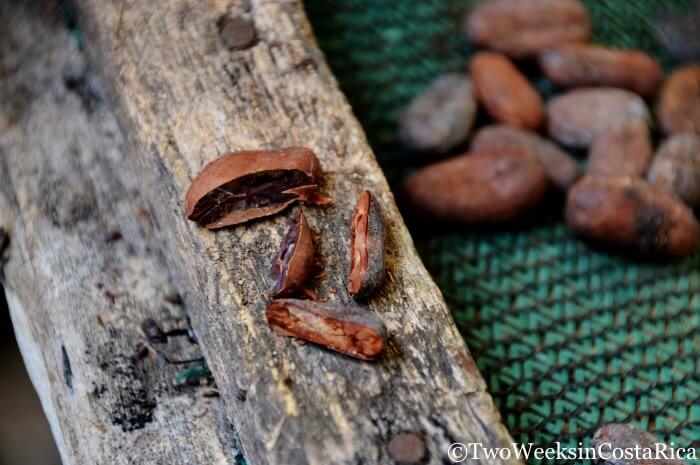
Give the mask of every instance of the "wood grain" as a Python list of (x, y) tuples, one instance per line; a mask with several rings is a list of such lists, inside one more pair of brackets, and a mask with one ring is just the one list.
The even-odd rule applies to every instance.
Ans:
[[(105, 77), (130, 144), (129, 161), (137, 171), (136, 179), (160, 229), (167, 262), (186, 304), (223, 399), (227, 416), (234, 422), (250, 464), (328, 464), (391, 463), (386, 446), (393, 436), (407, 430), (425, 435), (430, 463), (448, 463), (447, 450), (452, 441), (480, 442), (485, 445), (506, 446), (511, 442), (475, 365), (455, 327), (441, 295), (418, 258), (383, 175), (358, 124), (316, 46), (299, 1), (156, 0), (78, 0), (78, 9), (86, 35), (85, 45)], [(308, 146), (318, 154), (325, 174), (324, 190), (336, 200), (332, 208), (305, 208), (325, 272), (315, 289), (321, 299), (336, 302), (350, 301), (346, 293), (350, 217), (359, 193), (368, 188), (376, 194), (387, 216), (387, 283), (365, 306), (382, 316), (390, 334), (386, 355), (369, 364), (273, 335), (264, 322), (270, 265), (285, 228), (287, 214), (216, 232), (207, 231), (184, 219), (183, 196), (192, 179), (207, 162), (231, 150), (276, 148), (295, 145)], [(218, 32), (226, 17), (244, 18), (253, 22), (257, 35), (248, 48), (230, 48)], [(115, 166), (114, 177), (126, 176)], [(503, 461), (483, 459), (481, 463), (499, 463)]]
[[(172, 378), (182, 367), (169, 366), (154, 357), (138, 360), (135, 356), (137, 345), (147, 341), (139, 328), (143, 317), (156, 318), (165, 329), (186, 327), (185, 308), (171, 301), (176, 292), (159, 249), (157, 232), (138, 193), (138, 181), (124, 160), (124, 142), (114, 116), (97, 81), (87, 68), (77, 43), (47, 2), (0, 2), (0, 23), (4, 27), (0, 46), (0, 226), (6, 229), (11, 239), (5, 254), (4, 285), (14, 327), (25, 363), (48, 418), (64, 464), (236, 464), (236, 437), (219, 398), (209, 398), (213, 387), (173, 387)], [(199, 347), (181, 338), (159, 346), (176, 358), (198, 357)]]

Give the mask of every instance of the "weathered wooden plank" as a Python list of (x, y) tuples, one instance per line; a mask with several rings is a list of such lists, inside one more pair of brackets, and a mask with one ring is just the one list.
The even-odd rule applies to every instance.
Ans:
[[(150, 189), (144, 191), (163, 230), (167, 259), (191, 311), (192, 321), (250, 462), (254, 464), (309, 464), (390, 463), (386, 445), (401, 430), (425, 434), (432, 463), (445, 462), (448, 445), (455, 440), (505, 446), (510, 442), (482, 379), (456, 329), (442, 297), (419, 260), (390, 191), (359, 126), (315, 44), (301, 4), (293, 0), (77, 0), (82, 24), (87, 34), (86, 45), (105, 74), (123, 124), (133, 145), (131, 160), (140, 167), (140, 181)], [(364, 363), (271, 334), (262, 315), (267, 302), (268, 271), (285, 226), (286, 215), (216, 232), (207, 231), (186, 220), (183, 213), (184, 192), (201, 168), (218, 155), (236, 149), (276, 148), (295, 145), (309, 146), (318, 154), (326, 174), (324, 189), (336, 200), (330, 209), (305, 208), (326, 273), (315, 289), (321, 300), (348, 301), (345, 287), (348, 264), (349, 221), (359, 192), (371, 188), (382, 202), (388, 221), (388, 280), (382, 291), (365, 304), (380, 315), (389, 329), (390, 341), (385, 355), (375, 363)], [(254, 24), (257, 39), (247, 46), (231, 48), (232, 36), (222, 37), (228, 18), (248, 19)]]
[[(129, 170), (123, 159), (124, 142), (113, 114), (69, 31), (56, 20), (58, 12), (36, 2), (0, 2), (0, 198), (0, 226), (7, 229), (12, 240), (5, 254), (4, 285), (16, 333), (26, 365), (40, 397), (65, 464), (236, 464), (236, 438), (219, 399), (205, 397), (212, 387), (173, 387), (172, 378), (182, 367), (172, 367), (153, 357), (139, 361), (134, 354), (138, 344), (146, 340), (139, 327), (143, 317), (154, 317), (167, 329), (187, 325), (184, 308), (168, 296), (175, 292), (159, 249), (158, 236), (139, 195), (137, 178), (127, 176)], [(175, 357), (198, 356), (199, 348), (180, 337), (160, 346)]]

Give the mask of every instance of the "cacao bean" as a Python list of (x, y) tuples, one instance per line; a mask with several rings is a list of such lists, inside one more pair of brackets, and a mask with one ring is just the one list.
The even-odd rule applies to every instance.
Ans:
[(649, 55), (637, 50), (616, 49), (588, 44), (563, 44), (543, 51), (539, 56), (539, 63), (545, 75), (556, 84), (563, 87), (602, 86), (618, 87), (627, 89), (646, 97), (654, 95), (663, 77), (663, 72), (661, 68)]
[(501, 54), (490, 52), (482, 52), (475, 55), (470, 62), (470, 70), (477, 94), (488, 113), (497, 121), (521, 128), (534, 129), (541, 125), (544, 112), (542, 100), (538, 93), (530, 83), (510, 61), (507, 57)]
[(650, 121), (650, 116), (646, 104), (638, 95), (623, 89), (602, 88), (584, 88), (573, 90), (552, 99), (547, 105), (548, 133), (557, 141), (567, 146), (583, 148), (588, 147), (601, 133), (632, 120)]
[(186, 213), (189, 219), (210, 229), (214, 229), (237, 224), (277, 213), (296, 201), (302, 201), (318, 204), (327, 204), (331, 200), (318, 194), (318, 185), (320, 174), (320, 165), (315, 155), (310, 149), (296, 147), (269, 151), (244, 151), (227, 154), (207, 164), (190, 186), (185, 197)]
[(267, 308), (265, 313), (268, 324), (271, 328), (282, 335), (294, 337), (314, 343), (353, 357), (365, 360), (371, 360), (377, 357), (383, 349), (385, 344), (385, 329), (383, 324), (377, 316), (359, 307), (351, 306), (340, 306), (305, 300), (291, 299), (280, 299), (272, 302)]
[(590, 18), (584, 7), (577, 0), (493, 0), (480, 2), (466, 17), (464, 28), (469, 39), (474, 43), (517, 57), (522, 57), (535, 54), (546, 48), (564, 43), (585, 41), (590, 37), (592, 30)]
[(700, 1), (696, 0), (689, 11), (675, 12), (669, 9), (662, 11), (657, 15), (655, 31), (658, 40), (665, 48), (673, 58), (680, 62), (696, 62), (700, 60), (700, 37), (697, 33), (700, 28)]
[(470, 148), (472, 152), (505, 150), (512, 149), (525, 149), (537, 155), (551, 182), (561, 191), (567, 191), (580, 177), (582, 173), (577, 161), (555, 144), (541, 137), (536, 133), (503, 125), (492, 125), (480, 129), (473, 137)]
[(691, 254), (697, 247), (700, 233), (697, 222), (690, 210), (674, 196), (660, 190), (640, 179), (627, 178), (592, 177), (586, 176), (568, 192), (566, 208), (566, 222), (573, 230), (590, 240), (626, 251), (657, 258), (679, 258)]
[(660, 146), (650, 168), (648, 175), (648, 181), (662, 190), (675, 194), (684, 202), (692, 208), (700, 206), (700, 136), (689, 133), (672, 135)]
[(430, 165), (410, 175), (404, 182), (404, 190), (407, 200), (419, 214), (437, 220), (467, 224), (504, 222), (519, 217), (538, 204), (547, 188), (547, 176), (537, 157), (526, 149), (510, 149), (469, 153)]
[(644, 178), (653, 156), (653, 149), (648, 126), (645, 122), (638, 120), (630, 121), (603, 133), (596, 138), (590, 148), (587, 167), (587, 173), (591, 175), (618, 177), (633, 177)]
[(370, 192), (366, 191), (360, 195), (351, 223), (350, 262), (350, 270), (348, 284), (348, 292), (355, 297), (365, 297), (372, 293), (384, 282), (384, 252), (385, 234), (384, 221), (381, 210), (375, 197)]
[(275, 297), (289, 296), (303, 288), (310, 275), (313, 265), (314, 247), (310, 229), (305, 216), (299, 208), (291, 217), (288, 230), (283, 238), (270, 273), (273, 281), (271, 292)]
[(660, 124), (666, 133), (695, 133), (700, 134), (700, 65), (690, 65), (678, 69), (669, 76), (662, 87), (657, 110), (657, 114)]
[[(672, 457), (671, 448), (653, 435), (630, 424), (607, 424), (595, 431), (592, 443), (596, 450), (600, 450), (604, 464), (617, 465), (685, 465), (681, 459)], [(621, 451), (630, 450), (631, 454), (612, 453), (617, 449)], [(657, 451), (664, 451), (662, 455)], [(645, 457), (653, 457), (652, 460)]]
[(414, 99), (401, 119), (399, 134), (402, 143), (412, 150), (445, 153), (465, 141), (473, 125), (477, 110), (477, 106), (472, 83), (467, 77), (457, 74), (447, 74), (434, 81), (425, 91)]

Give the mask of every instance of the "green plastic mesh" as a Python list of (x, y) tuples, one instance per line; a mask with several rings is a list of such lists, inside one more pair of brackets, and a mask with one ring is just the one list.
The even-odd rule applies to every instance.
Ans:
[[(632, 422), (681, 447), (700, 447), (700, 255), (672, 265), (644, 264), (593, 250), (578, 239), (563, 225), (559, 207), (512, 231), (424, 230), (409, 224), (424, 261), (444, 293), (460, 329), (515, 440), (545, 446), (558, 441), (567, 446), (588, 445), (595, 429), (607, 422)], [(442, 72), (465, 70), (471, 48), (460, 35), (461, 16), (472, 2), (453, 0), (308, 0), (306, 6), (320, 44), (363, 126), (389, 179), (394, 187), (411, 167), (431, 160), (416, 160), (397, 144), (397, 120), (409, 101)], [(594, 42), (646, 49), (668, 68), (670, 61), (655, 40), (651, 23), (660, 7), (690, 9), (690, 0), (589, 0), (583, 2), (593, 17), (595, 28)], [(554, 88), (542, 78), (536, 84), (544, 94), (550, 94)]]

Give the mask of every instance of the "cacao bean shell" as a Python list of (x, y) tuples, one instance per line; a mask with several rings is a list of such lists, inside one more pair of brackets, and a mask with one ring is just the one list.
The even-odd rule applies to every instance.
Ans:
[(269, 326), (277, 332), (285, 336), (291, 336), (314, 343), (359, 359), (372, 360), (380, 354), (385, 345), (386, 332), (383, 324), (378, 316), (359, 307), (353, 306), (342, 306), (306, 300), (292, 299), (279, 299), (274, 301), (266, 308), (265, 315)]
[(324, 204), (330, 202), (328, 198), (321, 196), (318, 191), (318, 184), (320, 177), (320, 165), (314, 153), (308, 148), (294, 147), (277, 150), (263, 151), (243, 151), (226, 154), (207, 164), (190, 186), (185, 196), (185, 206), (187, 218), (211, 229), (238, 224), (277, 213), (296, 201), (303, 201), (318, 204)]
[(380, 287), (384, 280), (384, 264), (385, 231), (383, 215), (376, 199), (368, 190), (360, 195), (351, 223), (350, 264), (350, 269), (348, 283), (348, 291), (350, 295), (359, 298), (366, 297)]

